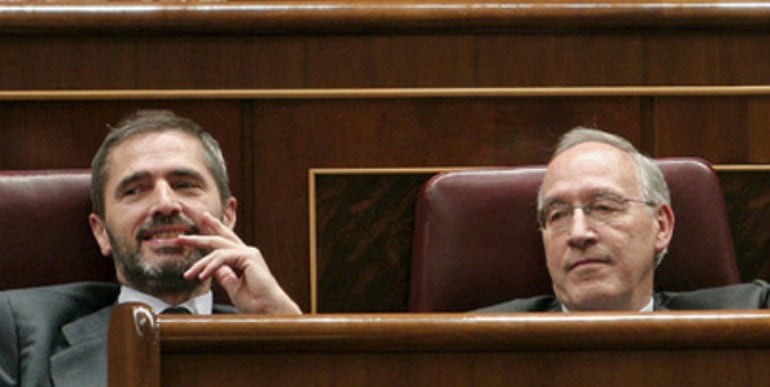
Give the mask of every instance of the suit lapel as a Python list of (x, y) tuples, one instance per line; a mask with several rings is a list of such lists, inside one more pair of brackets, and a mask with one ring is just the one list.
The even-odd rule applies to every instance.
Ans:
[[(107, 386), (107, 340), (110, 318), (114, 306), (109, 306), (63, 326), (62, 331), (64, 339), (64, 344), (50, 359), (51, 380), (54, 386)], [(229, 305), (214, 304), (213, 313), (220, 314), (238, 313), (237, 309)]]
[(65, 343), (62, 348), (54, 353), (50, 360), (51, 377), (53, 386), (107, 386), (107, 339), (110, 316), (113, 308), (109, 306), (66, 325), (62, 329)]
[(550, 303), (543, 311), (548, 312), (563, 312), (562, 305), (559, 300), (555, 297), (554, 296)]

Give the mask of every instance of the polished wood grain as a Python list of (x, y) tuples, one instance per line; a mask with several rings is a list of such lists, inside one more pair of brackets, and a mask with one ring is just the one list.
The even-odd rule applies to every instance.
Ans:
[[(113, 317), (109, 349), (111, 357), (127, 359), (110, 365), (112, 374), (117, 370), (138, 380), (145, 371), (134, 358), (142, 355), (120, 345), (120, 335), (132, 335), (136, 325), (152, 327), (159, 344), (150, 358), (158, 357), (161, 368), (159, 377), (134, 386), (202, 386), (216, 384), (236, 386), (271, 385), (389, 386), (407, 383), (414, 386), (520, 385), (536, 381), (538, 385), (557, 386), (566, 384), (655, 386), (673, 384), (715, 386), (734, 383), (751, 386), (770, 382), (765, 366), (770, 358), (770, 318), (765, 311), (623, 313), (533, 314), (347, 314), (285, 317), (251, 315), (177, 316), (162, 315), (143, 323), (137, 320), (146, 318), (137, 305), (122, 305)], [(111, 378), (110, 386), (125, 385)]]
[[(661, 156), (688, 155), (708, 155), (708, 159), (713, 163), (770, 163), (770, 148), (768, 141), (767, 123), (770, 122), (770, 98), (759, 96), (755, 98), (705, 98), (692, 96), (684, 98), (658, 97), (655, 102), (656, 151)], [(735, 131), (736, 126), (744, 129)], [(686, 113), (698, 111), (695, 115)]]
[(152, 309), (143, 304), (129, 303), (115, 309), (110, 322), (108, 334), (108, 346), (112, 348), (120, 348), (120, 350), (108, 350), (108, 382), (110, 386), (129, 386), (160, 387), (160, 368), (160, 339), (155, 315), (153, 314)]
[(734, 170), (720, 171), (719, 175), (725, 195), (740, 270), (743, 278), (749, 280), (756, 278), (770, 279), (770, 233), (770, 167), (762, 170), (751, 170), (747, 168)]
[[(256, 35), (128, 35), (116, 32), (99, 35), (0, 35), (0, 63), (4, 70), (0, 85), (5, 90), (28, 89), (146, 89), (416, 87), (628, 86), (691, 85), (767, 85), (770, 77), (764, 69), (770, 65), (767, 35), (752, 31), (741, 31), (725, 36), (704, 32), (676, 32), (660, 35), (625, 30), (621, 32), (563, 33), (544, 31), (528, 33), (466, 33), (415, 35), (408, 34), (288, 36)], [(49, 61), (55, 61), (55, 71)]]
[(370, 36), (351, 35), (337, 36), (321, 36), (309, 37), (306, 41), (306, 75), (307, 87), (355, 87), (361, 85), (371, 85), (375, 87), (400, 87), (406, 85), (413, 87), (471, 87), (477, 85), (478, 71), (474, 63), (477, 57), (481, 56), (477, 50), (476, 37), (468, 35), (454, 35), (448, 36), (433, 34), (423, 35), (391, 34)]
[(748, 3), (737, 0), (702, 2), (683, 0), (654, 1), (644, 0), (606, 0), (590, 2), (551, 0), (533, 0), (515, 3), (493, 0), (438, 0), (428, 1), (406, 0), (362, 0), (294, 1), (276, 2), (268, 1), (250, 2), (226, 1), (211, 3), (207, 1), (179, 2), (76, 2), (19, 2), (0, 8), (1, 32), (23, 33), (31, 29), (47, 32), (77, 33), (98, 31), (151, 32), (237, 33), (316, 32), (409, 31), (517, 29), (573, 30), (577, 28), (612, 29), (619, 27), (644, 29), (649, 28), (685, 29), (702, 28), (767, 29), (770, 10), (764, 3)]
[(770, 6), (761, 2), (671, 0), (667, 1), (588, 1), (534, 0), (519, 2), (488, 0), (362, 0), (332, 0), (220, 2), (197, 1), (123, 2), (78, 0), (62, 2), (20, 1), (0, 4), (0, 90), (133, 89), (415, 87), (463, 87), (699, 85), (761, 85), (770, 83), (770, 35)]
[[(695, 349), (673, 351), (661, 350), (628, 351), (609, 350), (563, 351), (481, 352), (475, 351), (446, 353), (406, 352), (363, 353), (354, 352), (320, 353), (309, 352), (295, 353), (248, 354), (188, 356), (166, 356), (168, 367), (161, 379), (163, 386), (208, 386), (210, 379), (233, 386), (252, 386), (257, 379), (264, 386), (310, 385), (317, 386), (360, 386), (387, 387), (395, 385), (426, 386), (527, 386), (535, 383), (540, 386), (559, 386), (570, 385), (656, 387), (664, 383), (719, 387), (735, 383), (745, 386), (764, 386), (768, 381), (763, 368), (770, 359), (769, 350), (753, 348), (729, 350)], [(212, 365), (218, 367), (219, 373), (207, 372)]]
[(318, 194), (315, 201), (317, 210), (316, 223), (318, 245), (314, 246), (317, 257), (316, 290), (318, 304), (316, 310), (326, 312), (350, 312), (365, 311), (374, 312), (403, 311), (408, 298), (409, 267), (416, 196), (425, 180), (433, 174), (413, 173), (388, 175), (363, 173), (354, 175), (340, 174), (317, 175), (315, 183)]
[[(508, 350), (662, 349), (705, 348), (722, 349), (760, 347), (770, 344), (770, 311), (700, 311), (678, 312), (671, 311), (646, 314), (617, 312), (488, 314), (477, 313), (338, 314), (291, 316), (238, 315), (182, 316), (158, 315), (155, 322), (142, 314), (131, 316), (143, 330), (158, 331), (146, 337), (160, 341), (159, 349), (164, 353), (195, 351), (205, 346), (207, 350), (266, 352), (305, 350), (320, 351), (422, 351)], [(132, 309), (142, 313), (143, 307), (121, 305), (117, 310)], [(125, 321), (125, 315), (116, 318)], [(682, 330), (690, 333), (682, 336)]]

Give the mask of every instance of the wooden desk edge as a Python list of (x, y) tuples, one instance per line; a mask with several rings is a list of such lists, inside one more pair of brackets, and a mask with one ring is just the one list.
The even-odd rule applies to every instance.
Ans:
[[(541, 350), (743, 348), (770, 347), (770, 311), (705, 311), (638, 313), (578, 313), (574, 314), (546, 313), (509, 314), (455, 313), (420, 314), (416, 313), (380, 314), (341, 314), (290, 316), (239, 315), (189, 316), (154, 316), (142, 305), (130, 304), (117, 307), (111, 325), (110, 344), (129, 345), (122, 350), (137, 352), (137, 347), (142, 351), (181, 352), (204, 347), (208, 350), (257, 352), (276, 351), (337, 351), (360, 352), (383, 351), (518, 351)], [(124, 341), (129, 329), (134, 336), (133, 343)]]

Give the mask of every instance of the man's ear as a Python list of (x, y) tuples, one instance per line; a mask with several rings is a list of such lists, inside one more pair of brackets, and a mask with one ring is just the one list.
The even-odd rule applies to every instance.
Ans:
[(111, 244), (110, 239), (103, 221), (97, 214), (91, 213), (89, 216), (89, 222), (91, 229), (92, 233), (98, 244), (100, 248), (102, 255), (107, 256), (111, 256), (113, 250)]
[(656, 254), (661, 252), (667, 249), (672, 238), (675, 222), (675, 216), (670, 205), (664, 204), (659, 206), (655, 215), (658, 226), (658, 230), (655, 241), (655, 250)]
[(231, 197), (226, 200), (224, 204), (222, 220), (225, 225), (233, 230), (237, 221), (237, 207), (238, 205), (236, 197)]

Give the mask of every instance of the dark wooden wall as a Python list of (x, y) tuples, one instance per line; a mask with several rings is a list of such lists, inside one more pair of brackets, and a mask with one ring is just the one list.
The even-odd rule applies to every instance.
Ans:
[[(240, 232), (263, 250), (276, 276), (307, 311), (311, 308), (308, 171), (312, 168), (429, 167), (501, 165), (544, 162), (556, 137), (574, 124), (595, 125), (622, 134), (653, 156), (696, 155), (718, 164), (770, 164), (770, 105), (770, 9), (760, 3), (741, 7), (715, 3), (712, 8), (684, 1), (632, 5), (605, 1), (602, 7), (574, 7), (569, 3), (532, 2), (525, 8), (503, 2), (293, 1), (276, 8), (274, 3), (94, 3), (65, 7), (50, 2), (0, 5), (0, 169), (86, 167), (105, 132), (105, 126), (137, 108), (164, 107), (198, 120), (221, 141), (230, 165), (234, 191), (241, 198)], [(341, 266), (333, 268), (342, 294), (377, 266)], [(325, 300), (332, 309), (345, 309), (340, 300)], [(390, 292), (406, 292), (402, 289), (380, 289), (384, 301)], [(367, 237), (340, 232), (339, 239)], [(373, 304), (372, 310), (395, 308)]]

